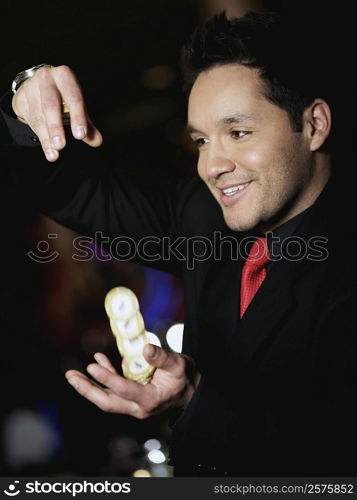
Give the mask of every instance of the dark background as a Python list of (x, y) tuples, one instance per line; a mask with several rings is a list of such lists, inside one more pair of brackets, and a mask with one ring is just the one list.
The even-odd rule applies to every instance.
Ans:
[[(40, 475), (53, 474), (102, 475), (107, 474), (130, 475), (138, 468), (151, 468), (142, 446), (147, 438), (159, 438), (166, 454), (169, 431), (165, 415), (142, 422), (124, 416), (105, 414), (76, 394), (62, 376), (66, 368), (84, 368), (97, 350), (105, 351), (118, 366), (120, 362), (103, 308), (104, 294), (113, 286), (124, 283), (138, 294), (147, 328), (163, 340), (168, 326), (184, 320), (181, 287), (177, 279), (137, 265), (115, 261), (82, 263), (71, 260), (74, 233), (35, 213), (31, 205), (31, 195), (25, 196), (14, 187), (11, 158), (3, 156), (1, 160), (1, 333), (1, 475)], [(178, 66), (180, 46), (198, 22), (225, 8), (230, 15), (242, 15), (248, 8), (286, 11), (307, 20), (317, 28), (300, 35), (311, 38), (311, 49), (317, 56), (329, 49), (331, 55), (331, 79), (338, 84), (345, 75), (341, 70), (341, 61), (348, 66), (354, 39), (354, 20), (343, 3), (276, 1), (265, 2), (244, 0), (152, 0), (119, 1), (32, 2), (2, 6), (1, 33), (0, 95), (8, 90), (15, 73), (39, 63), (66, 64), (72, 67), (83, 87), (91, 117), (104, 135), (103, 157), (115, 166), (150, 179), (189, 175), (194, 167), (195, 157), (185, 133), (186, 112)], [(26, 254), (50, 233), (56, 233), (60, 237), (51, 243), (51, 251), (59, 251), (61, 257), (49, 264), (37, 264)], [(170, 474), (169, 469), (154, 470), (152, 475)], [(317, 34), (322, 25), (326, 38), (319, 38)]]

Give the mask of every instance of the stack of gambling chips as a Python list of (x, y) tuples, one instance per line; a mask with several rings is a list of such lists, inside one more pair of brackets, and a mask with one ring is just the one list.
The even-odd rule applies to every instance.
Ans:
[(139, 309), (139, 304), (136, 295), (129, 289), (125, 287), (116, 287), (109, 291), (105, 298), (105, 309), (110, 321), (110, 326), (115, 337), (119, 351), (124, 360), (122, 366), (124, 376), (139, 383), (144, 384), (150, 382), (155, 369), (146, 361), (142, 354), (144, 346), (149, 342), (145, 329), (144, 321)]

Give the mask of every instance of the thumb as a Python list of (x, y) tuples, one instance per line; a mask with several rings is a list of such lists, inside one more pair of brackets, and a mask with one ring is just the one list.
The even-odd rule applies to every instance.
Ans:
[(165, 350), (159, 347), (152, 344), (148, 344), (144, 346), (143, 354), (147, 362), (154, 367), (162, 369), (166, 371), (170, 371), (177, 370), (182, 363), (180, 363), (180, 355), (166, 352)]

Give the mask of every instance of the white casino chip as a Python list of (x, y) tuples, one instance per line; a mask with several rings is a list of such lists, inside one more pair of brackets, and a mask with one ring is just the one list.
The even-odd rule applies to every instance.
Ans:
[(144, 333), (145, 331), (145, 327), (143, 319), (141, 313), (138, 312), (133, 316), (124, 320), (115, 318), (111, 319), (111, 326), (115, 333), (125, 338), (131, 339), (135, 337)]
[(150, 366), (142, 355), (140, 355), (130, 360), (128, 365), (128, 369), (134, 374), (141, 374)]
[(110, 318), (114, 317), (120, 319), (126, 319), (132, 316), (138, 311), (139, 307), (138, 301), (134, 293), (129, 289), (125, 287), (116, 287), (110, 291), (107, 295), (105, 299), (105, 308), (107, 313)]
[(123, 359), (123, 373), (125, 377), (136, 381), (144, 385), (150, 381), (155, 370), (143, 357), (142, 352), (144, 347), (149, 341), (148, 336), (146, 334), (144, 321), (139, 309), (139, 303), (134, 293), (130, 290), (124, 287), (117, 287), (108, 292), (105, 299), (105, 308), (110, 321), (110, 325), (117, 342), (118, 349)]
[(142, 384), (146, 384), (151, 380), (153, 373), (155, 369), (146, 361), (142, 355), (137, 356), (133, 356), (124, 358), (123, 369), (124, 376)]
[(145, 336), (143, 335), (131, 340), (125, 339), (123, 341), (123, 348), (127, 356), (128, 355), (141, 355), (144, 347), (147, 342)]

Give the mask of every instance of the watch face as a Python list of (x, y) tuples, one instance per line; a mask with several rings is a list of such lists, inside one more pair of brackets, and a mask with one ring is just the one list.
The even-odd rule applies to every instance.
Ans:
[(24, 70), (26, 71), (22, 71), (16, 75), (15, 80), (18, 84), (19, 83), (24, 79), (26, 78), (27, 72), (29, 70)]

